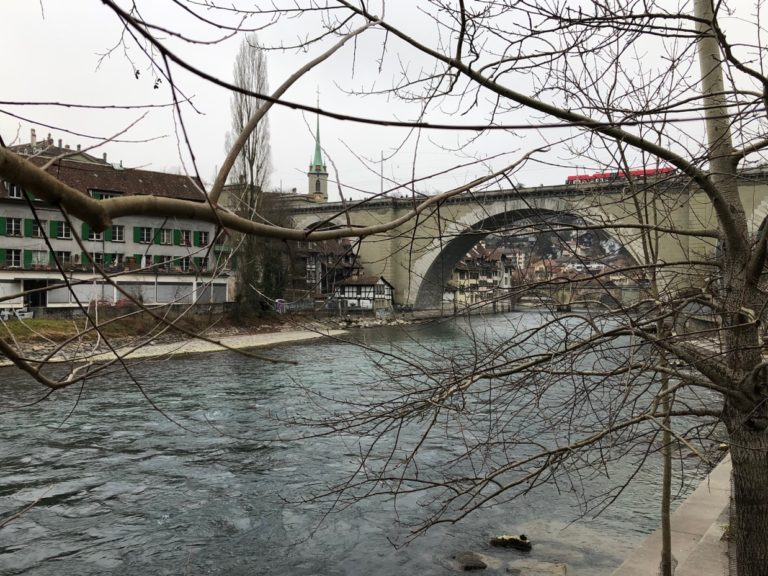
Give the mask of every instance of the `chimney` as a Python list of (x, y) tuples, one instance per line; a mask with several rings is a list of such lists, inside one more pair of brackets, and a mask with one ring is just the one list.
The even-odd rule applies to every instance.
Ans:
[(61, 148), (62, 146), (62, 139), (60, 139), (62, 138), (58, 139), (58, 147)]
[(51, 136), (51, 133), (48, 133), (46, 143), (48, 145), (53, 145), (53, 140)]
[(81, 145), (79, 144), (77, 144), (77, 151), (80, 151), (81, 149)]
[(106, 162), (107, 160), (107, 154), (105, 151), (103, 154), (103, 161)]
[(30, 131), (30, 144), (33, 146), (37, 145), (36, 144), (36, 132), (34, 128), (33, 127)]
[(70, 149), (70, 147), (67, 143), (65, 146), (65, 149)]

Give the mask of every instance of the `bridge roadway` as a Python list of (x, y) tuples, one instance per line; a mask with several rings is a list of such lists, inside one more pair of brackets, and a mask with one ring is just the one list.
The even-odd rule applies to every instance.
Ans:
[[(394, 286), (396, 302), (422, 309), (440, 308), (443, 290), (457, 262), (480, 240), (492, 232), (510, 230), (527, 222), (552, 225), (563, 215), (580, 216), (590, 225), (599, 227), (599, 233), (616, 239), (639, 261), (643, 260), (642, 241), (637, 229), (615, 227), (639, 224), (636, 200), (659, 226), (688, 231), (715, 229), (717, 225), (712, 204), (700, 190), (682, 183), (680, 178), (673, 175), (630, 191), (625, 182), (598, 184), (542, 186), (533, 188), (505, 189), (465, 193), (446, 200), (432, 210), (386, 233), (364, 238), (359, 249), (359, 258), (367, 274), (382, 276)], [(350, 223), (361, 227), (388, 222), (407, 214), (414, 206), (414, 199), (385, 197), (347, 204)], [(661, 234), (659, 260), (667, 263), (709, 259), (716, 251), (716, 240), (707, 236)], [(768, 169), (743, 172), (739, 180), (739, 190), (751, 231), (756, 231), (768, 214)], [(342, 202), (320, 203), (297, 201), (290, 204), (294, 227), (307, 228), (323, 223), (327, 226), (347, 226), (346, 206)], [(685, 278), (688, 283), (699, 274), (690, 274), (690, 267), (665, 268), (666, 278)]]

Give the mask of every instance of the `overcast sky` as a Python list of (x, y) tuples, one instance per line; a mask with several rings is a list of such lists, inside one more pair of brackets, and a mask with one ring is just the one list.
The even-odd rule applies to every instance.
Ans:
[[(0, 37), (5, 57), (0, 131), (7, 144), (29, 141), (29, 128), (35, 128), (39, 139), (49, 134), (73, 146), (89, 146), (124, 129), (144, 114), (144, 110), (75, 109), (51, 106), (11, 106), (8, 102), (55, 102), (107, 105), (147, 104), (168, 105), (171, 97), (167, 81), (158, 86), (144, 56), (131, 41), (127, 53), (119, 44), (123, 28), (115, 15), (98, 0), (3, 0), (0, 4)], [(376, 30), (359, 39), (354, 53), (352, 44), (301, 79), (284, 98), (313, 106), (319, 90), (321, 107), (332, 111), (384, 119), (414, 120), (417, 110), (383, 96), (360, 97), (346, 92), (389, 86), (398, 78), (399, 66), (412, 72), (430, 64), (425, 60), (390, 60), (384, 70), (378, 70), (382, 33)], [(405, 147), (392, 159), (384, 163), (384, 175), (400, 181), (452, 168), (469, 161), (467, 155), (491, 157), (503, 154), (484, 165), (458, 169), (417, 186), (420, 191), (439, 192), (515, 160), (523, 152), (564, 135), (551, 132), (492, 133), (462, 152), (453, 153), (473, 134), (424, 131), (418, 137), (419, 151), (414, 160), (413, 147), (418, 135), (411, 134)], [(323, 118), (321, 124), (322, 144), (334, 162), (349, 195), (360, 197), (354, 188), (378, 193), (381, 179), (365, 165), (365, 160), (375, 160), (373, 167), (377, 171), (379, 155), (389, 156), (410, 133), (405, 129), (388, 129)], [(229, 93), (178, 69), (174, 80), (195, 107), (185, 105), (183, 114), (201, 176), (210, 182), (224, 155), (224, 138), (229, 125)], [(107, 152), (109, 161), (166, 172), (192, 169), (171, 110), (167, 107), (150, 109), (146, 117), (117, 139), (127, 142), (109, 142), (94, 153)], [(277, 105), (270, 113), (272, 160), (271, 188), (307, 190), (306, 171), (315, 146), (308, 125), (314, 128), (315, 116)], [(166, 42), (182, 56), (207, 72), (229, 82), (241, 36), (201, 47), (164, 37)], [(515, 178), (526, 185), (561, 183), (573, 171), (590, 171), (591, 165), (567, 164), (558, 148), (525, 166)], [(211, 32), (165, 1), (139, 3), (147, 19), (197, 38), (214, 39), (224, 34)], [(324, 43), (309, 54), (302, 52), (269, 52), (268, 61), (270, 85), (273, 90), (297, 68), (319, 52)], [(316, 29), (317, 21), (308, 16), (283, 22), (258, 34), (265, 44), (291, 43)], [(444, 103), (430, 110), (429, 121), (481, 123), (486, 112), (479, 110), (464, 115), (468, 101)], [(409, 12), (410, 1), (390, 2), (388, 18), (398, 18), (401, 25), (436, 42), (424, 20)], [(524, 123), (532, 118), (530, 112), (521, 111), (505, 115), (505, 122)], [(331, 199), (338, 199), (335, 184), (329, 186)]]
[[(132, 46), (127, 55), (120, 48), (107, 57), (101, 57), (120, 40), (121, 26), (112, 12), (96, 0), (50, 1), (4, 0), (0, 6), (0, 37), (5, 49), (4, 76), (3, 101), (35, 102), (48, 101), (96, 104), (168, 104), (171, 95), (165, 83), (154, 89), (154, 80), (138, 50)], [(366, 88), (382, 82), (376, 64), (381, 33), (374, 33), (368, 41), (358, 42), (354, 73), (351, 66), (352, 46), (300, 79), (285, 98), (313, 106), (319, 89), (321, 107), (336, 111), (392, 119), (412, 119), (413, 113), (385, 98), (360, 98), (346, 95), (344, 91)], [(60, 107), (14, 106), (3, 104), (0, 109), (18, 116), (0, 115), (0, 130), (7, 143), (28, 141), (30, 128), (35, 128), (39, 138), (51, 133), (54, 139), (86, 147), (123, 129), (145, 112), (139, 110), (127, 111), (74, 110)], [(389, 155), (409, 133), (406, 129), (388, 130), (325, 118), (321, 120), (321, 142), (334, 161), (344, 184), (378, 193), (381, 181), (354, 154), (378, 161), (381, 154)], [(223, 158), (225, 133), (229, 124), (229, 93), (179, 71), (176, 82), (193, 101), (198, 114), (186, 106), (184, 116), (203, 179), (210, 180)], [(171, 112), (166, 108), (153, 111), (119, 139), (137, 141), (156, 139), (139, 144), (109, 142), (97, 151), (107, 151), (109, 161), (156, 170), (181, 170), (180, 147)], [(273, 170), (271, 186), (306, 191), (306, 172), (314, 147), (307, 123), (314, 127), (314, 115), (275, 106), (270, 113)], [(198, 66), (224, 80), (230, 80), (240, 37), (214, 45), (195, 47), (169, 42)], [(416, 170), (418, 176), (467, 162), (468, 158), (445, 152), (430, 144), (431, 139), (452, 147), (459, 146), (467, 135), (422, 132)], [(286, 54), (270, 52), (268, 58), (270, 85), (273, 89), (311, 57), (294, 51)], [(421, 190), (436, 191), (488, 172), (485, 167), (472, 167), (420, 186)], [(307, 18), (259, 34), (265, 43), (275, 43), (277, 34), (294, 34), (280, 39), (288, 43), (309, 31)], [(409, 179), (412, 171), (412, 147), (408, 147), (397, 158), (384, 164), (384, 174), (397, 179)], [(196, 34), (200, 28), (178, 18), (178, 11), (163, 11), (159, 2), (156, 21)], [(525, 174), (526, 184), (552, 180), (546, 167), (534, 166)], [(521, 147), (514, 137), (507, 137), (505, 147), (510, 153)], [(136, 62), (141, 75), (136, 79), (130, 58)], [(338, 198), (334, 185), (329, 187), (332, 198)], [(84, 136), (67, 134), (62, 127)], [(390, 70), (383, 82), (395, 76)], [(445, 116), (449, 120), (454, 111), (448, 110)]]

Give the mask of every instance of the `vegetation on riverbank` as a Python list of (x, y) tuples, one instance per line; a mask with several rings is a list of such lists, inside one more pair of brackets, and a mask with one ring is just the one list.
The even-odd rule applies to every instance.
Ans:
[[(37, 318), (33, 319), (4, 321), (0, 324), (0, 329), (4, 334), (20, 343), (31, 343), (60, 342), (73, 338), (77, 338), (92, 341), (96, 340), (98, 335), (91, 322), (84, 318), (70, 319)], [(284, 329), (285, 319), (276, 316), (250, 319), (246, 322), (236, 321), (227, 316), (203, 314), (186, 314), (181, 317), (164, 314), (163, 318), (184, 331), (197, 333), (236, 334), (252, 332), (277, 331)], [(102, 316), (99, 320), (99, 330), (103, 337), (120, 339), (156, 334), (164, 339), (173, 340), (187, 338), (184, 334), (146, 312), (139, 311), (126, 314)]]

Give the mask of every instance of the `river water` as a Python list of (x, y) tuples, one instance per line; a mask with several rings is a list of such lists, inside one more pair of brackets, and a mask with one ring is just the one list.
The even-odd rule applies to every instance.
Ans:
[[(89, 381), (83, 389), (68, 389), (34, 405), (23, 406), (41, 397), (41, 389), (13, 368), (0, 371), (3, 400), (0, 417), (0, 520), (36, 504), (0, 531), (0, 575), (188, 574), (389, 575), (397, 573), (433, 575), (451, 573), (451, 556), (469, 549), (511, 559), (517, 552), (488, 549), (488, 538), (494, 534), (525, 532), (535, 543), (532, 559), (567, 562), (570, 574), (608, 575), (630, 549), (658, 525), (659, 464), (652, 456), (625, 494), (597, 518), (579, 518), (579, 509), (571, 495), (547, 487), (515, 500), (480, 510), (456, 524), (438, 526), (403, 547), (393, 547), (408, 534), (397, 522), (419, 514), (424, 503), (417, 498), (368, 499), (325, 516), (326, 504), (303, 500), (355, 470), (360, 448), (346, 435), (293, 441), (292, 418), (319, 415), (323, 409), (316, 398), (300, 393), (302, 386), (322, 395), (360, 397), (376, 394), (373, 375), (381, 356), (337, 341), (279, 346), (268, 352), (298, 364), (272, 364), (227, 352), (145, 361), (131, 369), (161, 414), (120, 371)], [(378, 329), (351, 334), (369, 346), (449, 353), (468, 344), (464, 320), (415, 327)], [(473, 321), (473, 326), (501, 333), (524, 315), (508, 315)], [(428, 447), (428, 458), (447, 459), (455, 448), (449, 442)], [(695, 472), (675, 488), (680, 499), (697, 479)]]

